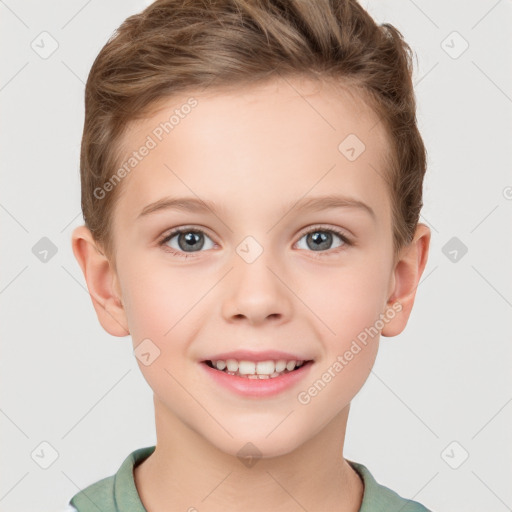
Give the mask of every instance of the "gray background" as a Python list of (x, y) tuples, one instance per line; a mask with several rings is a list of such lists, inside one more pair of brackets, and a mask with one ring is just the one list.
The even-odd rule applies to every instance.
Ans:
[[(512, 78), (511, 40), (512, 4), (510, 0), (458, 2), (408, 0), (361, 2), (379, 22), (391, 22), (402, 32), (419, 57), (415, 75), (419, 123), (430, 156), (422, 218), (432, 229), (431, 252), (408, 327), (398, 338), (383, 338), (374, 371), (352, 404), (344, 456), (367, 465), (379, 482), (440, 512), (512, 511), (512, 394), (510, 318), (512, 309), (511, 260), (512, 176), (511, 172)], [(0, 363), (1, 511), (58, 510), (81, 488), (115, 472), (131, 450), (155, 444), (152, 393), (137, 367), (129, 338), (115, 338), (104, 332), (97, 320), (81, 271), (71, 252), (70, 237), (73, 228), (81, 223), (79, 179), (79, 150), (83, 120), (83, 87), (94, 57), (120, 23), (149, 2), (112, 0), (23, 1), (0, 1), (2, 71), (0, 81), (1, 157), (0, 218), (2, 230), (0, 293), (2, 338)], [(58, 251), (42, 262), (38, 252), (49, 245), (46, 236)], [(47, 59), (40, 52), (51, 50), (52, 38), (59, 46)]]

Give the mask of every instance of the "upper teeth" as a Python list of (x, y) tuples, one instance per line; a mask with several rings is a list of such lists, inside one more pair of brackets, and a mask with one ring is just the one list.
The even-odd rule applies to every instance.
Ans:
[(226, 360), (222, 360), (212, 361), (213, 366), (220, 370), (226, 370), (235, 373), (237, 372), (242, 375), (249, 375), (253, 374), (258, 375), (267, 375), (271, 376), (275, 373), (280, 373), (286, 370), (291, 371), (303, 364), (302, 360), (296, 361), (298, 360), (279, 360), (275, 361), (271, 360), (254, 362), (255, 361), (228, 359)]

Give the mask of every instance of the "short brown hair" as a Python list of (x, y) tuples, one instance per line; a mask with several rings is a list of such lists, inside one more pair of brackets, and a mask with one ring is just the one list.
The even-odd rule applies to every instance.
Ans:
[(426, 166), (426, 151), (416, 123), (416, 107), (412, 81), (412, 50), (395, 27), (387, 23), (378, 25), (356, 0), (158, 0), (138, 14), (128, 17), (114, 33), (97, 56), (89, 73), (85, 93), (85, 118), (80, 161), (82, 210), (85, 223), (110, 259), (114, 253), (112, 241), (112, 214), (120, 192), (120, 184), (99, 200), (95, 192), (114, 174), (119, 162), (121, 140), (129, 122), (142, 118), (158, 101), (188, 90), (212, 86), (217, 89), (254, 84), (282, 76), (299, 75), (308, 78), (321, 78), (345, 84), (361, 93), (383, 124), (391, 144), (385, 176), (392, 204), (393, 242), (395, 254), (413, 238), (422, 205), (422, 187)]

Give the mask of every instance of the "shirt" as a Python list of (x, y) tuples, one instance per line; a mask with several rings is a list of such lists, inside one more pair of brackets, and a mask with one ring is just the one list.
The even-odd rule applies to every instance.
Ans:
[[(133, 473), (134, 467), (142, 462), (154, 452), (156, 446), (150, 446), (135, 450), (124, 460), (116, 474), (105, 478), (90, 485), (72, 497), (65, 512), (96, 512), (100, 510), (104, 512), (147, 512), (142, 503), (136, 488)], [(362, 464), (347, 460), (350, 465), (360, 476), (364, 484), (364, 489), (362, 502), (359, 512), (432, 512), (416, 501), (408, 500), (403, 498), (395, 492), (377, 482), (366, 467)]]

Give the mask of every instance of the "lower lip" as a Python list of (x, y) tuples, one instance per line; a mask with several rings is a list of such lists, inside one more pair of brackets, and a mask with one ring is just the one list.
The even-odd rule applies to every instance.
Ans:
[(291, 388), (295, 385), (308, 374), (312, 365), (312, 361), (308, 361), (292, 372), (286, 373), (274, 378), (262, 379), (253, 379), (231, 375), (222, 371), (212, 368), (205, 363), (200, 363), (207, 373), (216, 382), (220, 385), (241, 396), (262, 397), (269, 397), (280, 393)]

